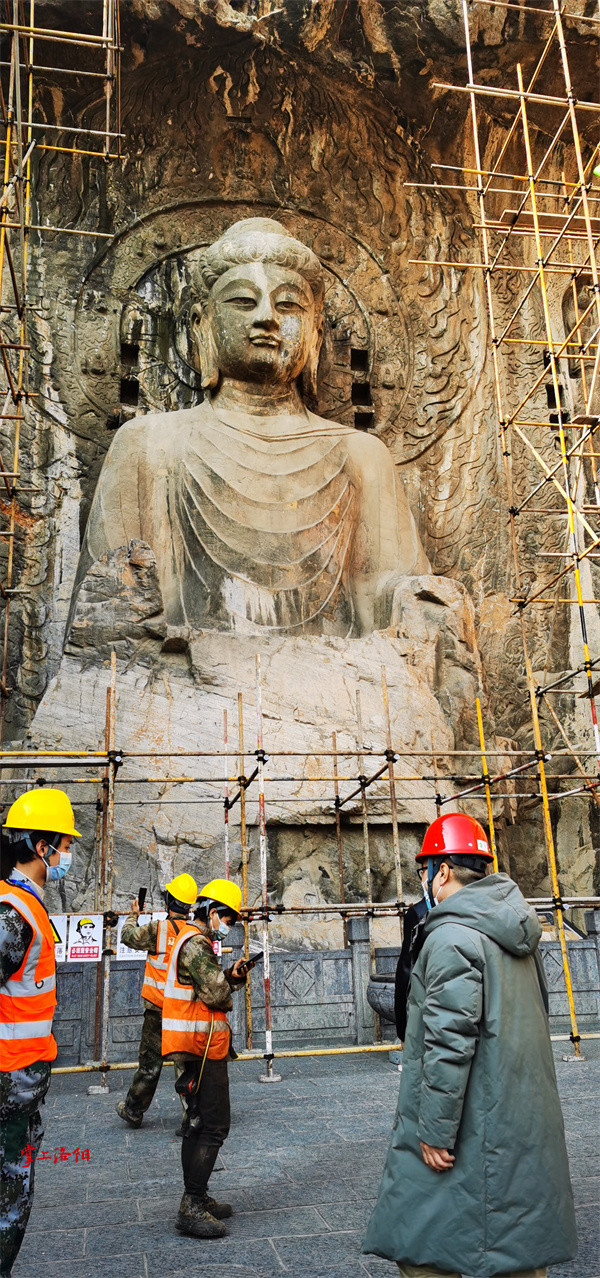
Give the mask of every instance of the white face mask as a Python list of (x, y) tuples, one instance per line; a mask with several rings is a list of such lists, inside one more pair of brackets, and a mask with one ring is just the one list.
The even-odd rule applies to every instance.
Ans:
[[(64, 878), (71, 866), (72, 858), (71, 852), (59, 851), (59, 863), (55, 865), (50, 865), (44, 856), (46, 870), (46, 882), (60, 881)], [(50, 847), (46, 856), (52, 855), (57, 849)]]
[(427, 879), (421, 881), (423, 896), (427, 906), (428, 911), (439, 904), (439, 891), (442, 889), (438, 889), (438, 892), (434, 894), (433, 901), (433, 905), (430, 900), (428, 887), (429, 887)]

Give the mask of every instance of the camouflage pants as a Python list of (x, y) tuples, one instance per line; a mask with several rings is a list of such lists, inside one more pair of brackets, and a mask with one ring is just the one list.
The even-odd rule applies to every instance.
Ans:
[[(0, 1274), (5, 1278), (9, 1276), (21, 1246), (31, 1210), (33, 1198), (35, 1162), (44, 1131), (40, 1110), (50, 1083), (51, 1068), (49, 1062), (37, 1062), (20, 1070), (0, 1073)], [(28, 1145), (30, 1154), (24, 1153)]]
[[(138, 1058), (138, 1065), (125, 1100), (126, 1111), (132, 1118), (141, 1118), (151, 1104), (159, 1082), (163, 1065), (162, 1046), (162, 1020), (161, 1011), (157, 1008), (145, 1008)], [(182, 1071), (175, 1067), (175, 1078)], [(182, 1105), (185, 1115), (186, 1109), (182, 1101)]]

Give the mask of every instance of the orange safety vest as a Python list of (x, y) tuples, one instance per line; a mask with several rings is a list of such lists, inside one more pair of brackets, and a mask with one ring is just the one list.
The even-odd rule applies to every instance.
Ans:
[(146, 961), (141, 996), (162, 1011), (164, 992), (166, 977), (172, 950), (178, 935), (182, 928), (188, 926), (184, 920), (172, 920), (167, 918), (159, 921), (156, 942), (156, 950), (154, 954), (149, 953)]
[(190, 925), (180, 932), (172, 950), (165, 985), (162, 1018), (162, 1056), (177, 1052), (182, 1052), (210, 1059), (222, 1060), (228, 1056), (230, 1044), (230, 1031), (225, 1012), (210, 1008), (203, 1002), (195, 997), (193, 985), (180, 983), (177, 974), (178, 958), (184, 944), (192, 934), (197, 934), (198, 930)]
[(15, 884), (2, 880), (0, 884), (0, 902), (12, 906), (32, 928), (33, 936), (20, 968), (0, 988), (0, 1071), (7, 1072), (18, 1070), (38, 1061), (53, 1061), (57, 1055), (57, 1045), (52, 1033), (52, 1023), (56, 1002), (55, 938), (47, 911), (37, 896)]

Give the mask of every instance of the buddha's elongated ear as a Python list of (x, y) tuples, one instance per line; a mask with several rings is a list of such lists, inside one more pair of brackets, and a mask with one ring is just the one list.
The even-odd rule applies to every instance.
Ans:
[(206, 312), (199, 304), (195, 303), (192, 307), (190, 313), (190, 321), (193, 338), (196, 344), (200, 364), (201, 380), (202, 389), (212, 390), (218, 386), (220, 374), (216, 347), (211, 323)]
[(308, 358), (301, 375), (301, 382), (304, 399), (316, 405), (318, 396), (317, 378), (319, 361), (323, 337), (323, 318), (316, 324), (311, 342)]

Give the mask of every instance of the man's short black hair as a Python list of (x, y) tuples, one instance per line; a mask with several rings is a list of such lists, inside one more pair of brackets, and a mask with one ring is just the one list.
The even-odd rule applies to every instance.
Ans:
[(7, 868), (6, 873), (10, 873), (17, 863), (26, 864), (34, 861), (36, 856), (35, 846), (41, 840), (53, 847), (57, 847), (62, 835), (52, 831), (25, 830), (3, 827), (2, 832), (2, 859)]
[(194, 919), (208, 923), (209, 916), (212, 911), (216, 911), (219, 917), (229, 916), (234, 922), (238, 920), (239, 916), (235, 910), (231, 907), (219, 902), (205, 898), (201, 901), (197, 903), (194, 912)]
[(190, 905), (180, 901), (172, 895), (169, 891), (165, 889), (165, 902), (167, 911), (181, 916), (183, 917), (189, 915)]
[(439, 870), (442, 863), (448, 864), (452, 870), (455, 878), (463, 886), (476, 881), (486, 876), (488, 868), (491, 863), (488, 859), (474, 855), (468, 855), (454, 856), (450, 854), (434, 857), (435, 873)]

